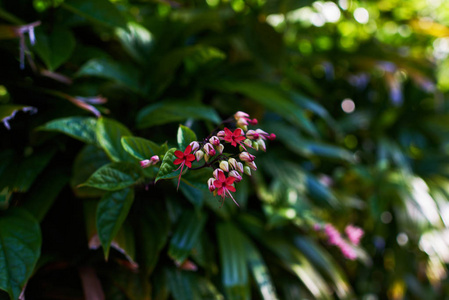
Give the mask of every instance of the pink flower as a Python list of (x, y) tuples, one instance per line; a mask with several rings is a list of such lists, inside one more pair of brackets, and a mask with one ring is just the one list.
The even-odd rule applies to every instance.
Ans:
[(246, 138), (243, 135), (242, 137), (243, 131), (243, 130), (239, 128), (238, 128), (233, 132), (227, 128), (225, 126), (224, 131), (225, 129), (225, 135), (224, 140), (231, 143), (232, 146), (236, 147), (238, 145), (236, 144), (242, 145), (240, 142)]
[(239, 155), (240, 160), (247, 162), (252, 162), (254, 161), (256, 157), (247, 152), (243, 152), (239, 154)]
[(180, 166), (177, 170), (181, 167), (181, 171), (179, 175), (177, 188), (179, 188), (180, 180), (182, 173), (184, 165), (188, 167), (189, 168), (191, 168), (191, 162), (195, 160), (195, 157), (192, 153), (191, 155), (192, 147), (191, 145), (187, 146), (184, 152), (178, 150), (174, 152), (174, 155), (178, 158), (174, 160), (173, 164), (176, 165), (180, 164)]
[(350, 260), (355, 260), (357, 257), (357, 255), (355, 251), (352, 246), (343, 241), (342, 241), (339, 246), (340, 249), (344, 257)]
[(217, 194), (221, 196), (224, 202), (225, 197), (227, 196), (231, 197), (231, 198), (237, 206), (239, 206), (238, 204), (233, 197), (231, 193), (236, 191), (235, 187), (232, 185), (236, 179), (235, 177), (231, 177), (231, 176), (227, 178), (226, 177), (223, 172), (219, 172), (218, 175), (218, 179), (214, 181), (214, 185), (217, 190)]
[(210, 143), (206, 143), (203, 148), (204, 148), (205, 152), (210, 156), (214, 156), (216, 153), (216, 152), (212, 144)]
[(238, 111), (235, 115), (234, 113), (234, 118), (236, 119), (238, 124), (248, 125), (248, 123), (252, 125), (256, 125), (258, 123), (257, 119), (250, 119), (248, 114), (244, 112), (240, 111)]
[(142, 168), (146, 168), (150, 166), (154, 165), (158, 163), (160, 159), (159, 158), (156, 154), (149, 159), (140, 161), (140, 164)]
[(256, 132), (261, 136), (259, 137), (265, 140), (267, 139), (271, 140), (273, 140), (277, 137), (276, 136), (274, 133), (269, 134), (266, 132), (260, 129), (256, 129)]
[(207, 182), (208, 184), (208, 188), (210, 192), (213, 192), (215, 189), (214, 183), (215, 179), (213, 178), (209, 178)]
[(224, 139), (225, 135), (226, 135), (224, 130), (222, 130), (217, 133), (217, 137), (220, 139)]
[(212, 136), (209, 140), (209, 141), (212, 145), (216, 146), (220, 145), (220, 141), (218, 137), (216, 136)]
[(252, 130), (248, 130), (246, 134), (246, 137), (249, 139), (255, 139), (255, 140), (259, 139), (260, 135), (256, 131)]
[(194, 141), (190, 143), (190, 145), (192, 148), (193, 153), (195, 154), (197, 150), (198, 150), (200, 146), (198, 142), (196, 141)]
[(352, 225), (348, 225), (345, 229), (345, 232), (348, 238), (354, 245), (358, 245), (360, 243), (362, 236), (363, 238), (364, 233), (363, 229), (360, 228)]
[(330, 224), (326, 224), (324, 228), (324, 230), (328, 238), (328, 242), (330, 245), (334, 245), (338, 246), (343, 242), (344, 242), (338, 230)]
[(254, 161), (250, 162), (246, 162), (246, 165), (250, 167), (252, 170), (256, 171), (257, 169), (257, 167)]

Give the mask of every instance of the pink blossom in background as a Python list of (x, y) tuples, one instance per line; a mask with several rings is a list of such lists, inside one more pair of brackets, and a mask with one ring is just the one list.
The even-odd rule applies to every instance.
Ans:
[(330, 224), (326, 224), (324, 228), (324, 230), (328, 238), (328, 241), (330, 245), (334, 245), (339, 246), (343, 241), (343, 240), (339, 232), (335, 227)]
[(350, 260), (355, 260), (357, 257), (357, 255), (355, 251), (352, 246), (347, 243), (343, 241), (338, 245), (344, 257)]
[(352, 225), (348, 225), (345, 229), (345, 232), (348, 238), (354, 245), (357, 245), (361, 242), (360, 241), (364, 234), (364, 231), (360, 228)]

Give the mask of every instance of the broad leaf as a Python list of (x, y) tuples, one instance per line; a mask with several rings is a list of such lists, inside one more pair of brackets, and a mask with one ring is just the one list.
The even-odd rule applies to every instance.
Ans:
[(41, 233), (38, 221), (27, 211), (18, 208), (14, 208), (0, 214), (0, 289), (6, 291), (12, 299), (17, 299), (26, 283), (32, 273), (40, 255), (41, 241)]
[(155, 155), (161, 156), (164, 152), (162, 147), (151, 141), (143, 138), (137, 137), (131, 137), (127, 136), (121, 138), (121, 143), (125, 151), (132, 155), (134, 157), (139, 160), (143, 160), (148, 159)]
[(129, 188), (105, 194), (98, 205), (96, 215), (96, 224), (98, 236), (103, 247), (104, 254), (106, 259), (108, 258), (110, 245), (128, 214), (134, 199), (134, 190)]
[(90, 117), (70, 117), (61, 119), (53, 120), (38, 128), (38, 130), (60, 132), (68, 135), (83, 142), (90, 144), (96, 145), (98, 144), (96, 134), (97, 119)]
[(129, 154), (123, 149), (121, 142), (121, 138), (124, 136), (132, 136), (131, 132), (122, 124), (112, 119), (100, 118), (97, 123), (96, 130), (96, 136), (100, 145), (105, 151), (108, 155), (113, 161), (133, 161)]
[(63, 27), (54, 27), (50, 32), (46, 32), (40, 27), (36, 27), (36, 38), (38, 42), (35, 44), (33, 48), (44, 62), (48, 69), (52, 71), (58, 68), (58, 67), (69, 59), (75, 47), (75, 39), (71, 31)]
[[(175, 170), (179, 168), (180, 167), (173, 164), (173, 163), (176, 158), (176, 156), (174, 156), (174, 152), (178, 150), (175, 148), (170, 148), (166, 153), (163, 158), (159, 171), (156, 177), (155, 182), (156, 182), (162, 179), (169, 179), (177, 177), (179, 174), (180, 170)], [(187, 170), (187, 167), (183, 168)]]
[(220, 223), (217, 226), (217, 234), (222, 272), (222, 282), (226, 292), (227, 299), (231, 300), (236, 299), (250, 299), (250, 293), (246, 258), (247, 256), (244, 241), (244, 237), (240, 231), (230, 222)]
[(107, 0), (98, 0), (94, 1), (86, 0), (67, 0), (61, 6), (84, 18), (90, 21), (97, 22), (114, 27), (119, 27), (126, 28), (126, 20), (122, 14), (114, 4)]
[(139, 181), (142, 173), (140, 167), (135, 164), (123, 162), (114, 162), (116, 163), (111, 163), (104, 166), (99, 169), (93, 174), (89, 178), (85, 183), (81, 184), (81, 186), (87, 186), (109, 191), (117, 191), (135, 184)]
[(124, 48), (138, 63), (143, 64), (148, 63), (147, 57), (153, 46), (153, 38), (151, 33), (144, 27), (138, 23), (128, 22), (126, 29), (119, 28), (115, 31), (120, 41)]
[(199, 299), (220, 300), (224, 299), (222, 295), (218, 292), (216, 288), (210, 281), (205, 278), (201, 277), (195, 273), (170, 268), (165, 270), (168, 286), (174, 299), (177, 300), (190, 300)]
[(196, 134), (189, 128), (183, 125), (180, 125), (177, 134), (177, 143), (178, 141), (179, 150), (184, 151), (190, 143), (197, 140)]
[(80, 69), (76, 75), (79, 76), (89, 76), (103, 78), (108, 79), (120, 84), (134, 92), (139, 93), (145, 92), (141, 87), (141, 76), (139, 70), (129, 64), (117, 62), (110, 59), (104, 58), (98, 59), (94, 58), (85, 63)]
[(206, 106), (185, 101), (176, 101), (172, 102), (162, 102), (150, 105), (142, 109), (137, 116), (137, 128), (144, 128), (175, 122), (179, 122), (184, 121), (190, 118), (210, 121), (216, 124), (221, 122), (220, 118), (214, 109)]
[(192, 249), (195, 245), (204, 226), (207, 218), (207, 215), (200, 212), (192, 211), (185, 211), (180, 219), (174, 232), (172, 238), (170, 242), (170, 246), (168, 252), (169, 256), (179, 263), (182, 263), (189, 255)]

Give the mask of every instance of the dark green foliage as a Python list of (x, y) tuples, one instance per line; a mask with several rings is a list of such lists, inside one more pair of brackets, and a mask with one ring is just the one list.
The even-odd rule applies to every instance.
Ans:
[[(23, 291), (26, 299), (159, 299), (245, 299), (442, 299), (449, 293), (447, 274), (449, 246), (448, 230), (449, 186), (449, 116), (448, 3), (441, 1), (370, 1), (217, 0), (153, 1), (65, 0), (0, 0), (0, 269), (0, 299), (17, 299)], [(184, 151), (193, 140), (203, 142), (225, 126), (234, 131), (236, 111), (247, 112), (260, 123), (248, 127), (276, 134), (277, 139), (266, 142), (267, 152), (250, 150), (257, 156), (257, 171), (235, 184), (238, 207), (230, 200), (214, 196), (207, 187), (214, 168), (193, 160), (191, 169), (174, 164), (176, 150)], [(355, 260), (330, 243), (323, 228), (331, 223), (340, 231)], [(351, 223), (366, 231), (360, 244), (350, 243), (343, 230)], [(160, 160), (143, 169), (139, 162), (156, 156)]]

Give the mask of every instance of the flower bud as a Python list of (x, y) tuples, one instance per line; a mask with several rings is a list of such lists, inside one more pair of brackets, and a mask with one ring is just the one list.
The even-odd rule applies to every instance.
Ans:
[(244, 118), (248, 118), (249, 116), (250, 115), (246, 113), (241, 111), (237, 111), (234, 115), (234, 118), (237, 119)]
[(220, 169), (221, 169), (226, 172), (229, 172), (229, 163), (226, 161), (221, 161), (219, 165)]
[(242, 177), (237, 171), (233, 170), (229, 172), (229, 176), (231, 176), (235, 178), (237, 179), (234, 181), (239, 182), (242, 180)]
[(255, 156), (250, 154), (247, 152), (241, 152), (239, 156), (240, 160), (247, 162), (251, 162), (255, 160), (256, 157)]
[(189, 144), (191, 147), (194, 154), (200, 147), (199, 143), (196, 141), (194, 141)]
[(249, 166), (245, 166), (244, 169), (244, 174), (249, 175), (247, 176), (251, 176), (251, 170)]
[(246, 145), (244, 146), (251, 147), (252, 147), (252, 141), (248, 139), (245, 139), (243, 143)]
[(217, 147), (218, 152), (221, 154), (223, 153), (224, 149), (224, 145), (223, 144), (219, 144)]
[(244, 171), (244, 167), (242, 163), (240, 162), (239, 161), (236, 165), (236, 170), (241, 173), (245, 172)]
[(250, 139), (257, 139), (255, 140), (259, 139), (260, 135), (256, 131), (252, 130), (248, 130), (246, 134), (246, 137)]
[(217, 169), (214, 170), (213, 175), (216, 180), (219, 180), (219, 173), (223, 173), (224, 174), (223, 170), (217, 168)]
[(204, 155), (204, 158), (205, 162), (208, 162), (210, 157), (206, 152)]
[(140, 165), (142, 168), (146, 168), (152, 165), (151, 161), (147, 159), (148, 160), (144, 160), (140, 161)]
[(216, 152), (212, 144), (210, 143), (206, 143), (203, 148), (204, 148), (205, 152), (210, 156), (214, 156), (216, 153)]
[(216, 180), (213, 178), (209, 178), (207, 182), (209, 191), (212, 192), (215, 190), (214, 181)]
[(267, 138), (270, 140), (275, 140), (276, 139), (276, 135), (273, 133), (271, 133)]
[(252, 170), (256, 171), (257, 169), (257, 167), (254, 161), (250, 162), (246, 162), (246, 166), (249, 166)]
[(258, 145), (260, 149), (262, 149), (265, 153), (266, 151), (266, 147), (265, 143), (263, 139), (259, 139), (257, 142)]
[(224, 139), (225, 135), (225, 131), (223, 130), (222, 130), (217, 133), (217, 137), (220, 139)]
[(258, 120), (254, 118), (254, 119), (251, 120), (249, 119), (246, 120), (252, 125), (257, 125), (258, 124)]
[(204, 152), (201, 150), (199, 150), (195, 152), (195, 156), (197, 161), (200, 161), (204, 156)]
[(238, 119), (236, 123), (237, 127), (244, 128), (246, 128), (246, 129), (244, 129), (246, 131), (247, 129), (247, 127), (248, 123), (245, 119), (241, 118), (242, 119)]
[(217, 146), (220, 144), (220, 141), (218, 137), (216, 136), (212, 136), (209, 140), (209, 141), (212, 145)]
[(236, 165), (237, 163), (236, 159), (232, 158), (231, 157), (228, 161), (229, 164), (232, 169), (236, 169)]
[(153, 165), (157, 164), (160, 160), (159, 157), (160, 156), (155, 155), (151, 157), (150, 160)]
[(257, 141), (252, 141), (252, 148), (256, 150), (257, 152), (259, 149), (259, 145)]

